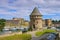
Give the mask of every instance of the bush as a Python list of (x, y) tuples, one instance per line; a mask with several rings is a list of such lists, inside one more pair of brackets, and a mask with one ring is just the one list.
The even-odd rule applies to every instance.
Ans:
[(0, 19), (0, 30), (1, 32), (3, 28), (4, 28), (6, 20), (4, 19)]
[(29, 34), (19, 34), (21, 35), (16, 35), (4, 37), (0, 37), (0, 40), (31, 40), (31, 35)]
[(41, 36), (46, 32), (41, 31), (43, 32), (39, 31), (37, 33), (36, 31), (36, 36)]
[(35, 32), (36, 36), (42, 36), (43, 34), (50, 33), (56, 32), (56, 30), (46, 29), (45, 30), (36, 32), (36, 34)]
[(45, 29), (44, 32), (47, 33), (52, 33), (57, 31), (55, 30), (49, 29)]

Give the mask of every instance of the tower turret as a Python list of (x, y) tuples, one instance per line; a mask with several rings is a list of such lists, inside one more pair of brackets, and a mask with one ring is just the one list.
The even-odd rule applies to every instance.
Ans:
[(40, 29), (42, 28), (42, 16), (38, 9), (35, 7), (30, 16), (30, 27), (33, 29), (31, 30)]

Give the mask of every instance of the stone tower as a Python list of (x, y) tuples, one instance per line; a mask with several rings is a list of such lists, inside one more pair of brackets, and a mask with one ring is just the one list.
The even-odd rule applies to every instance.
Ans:
[(34, 30), (41, 29), (42, 27), (42, 16), (38, 9), (35, 7), (30, 16), (30, 29), (31, 27), (33, 31)]
[(45, 19), (45, 22), (46, 26), (51, 27), (52, 25), (52, 20), (50, 19)]

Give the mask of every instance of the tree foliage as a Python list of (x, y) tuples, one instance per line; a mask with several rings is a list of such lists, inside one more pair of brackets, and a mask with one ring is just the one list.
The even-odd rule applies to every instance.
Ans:
[(2, 29), (3, 29), (5, 25), (5, 21), (7, 20), (4, 19), (0, 19), (0, 31), (2, 31)]
[(53, 24), (54, 23), (60, 22), (60, 20), (52, 20)]

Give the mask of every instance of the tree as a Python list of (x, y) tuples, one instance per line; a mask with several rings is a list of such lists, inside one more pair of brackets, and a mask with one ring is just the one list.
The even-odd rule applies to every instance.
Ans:
[(53, 24), (54, 23), (60, 22), (57, 20), (52, 20)]
[(53, 19), (52, 22), (55, 22)]
[(7, 20), (4, 19), (0, 19), (0, 31), (2, 31), (2, 29), (3, 29), (5, 25), (5, 21)]
[(60, 20), (59, 21), (60, 23)]

